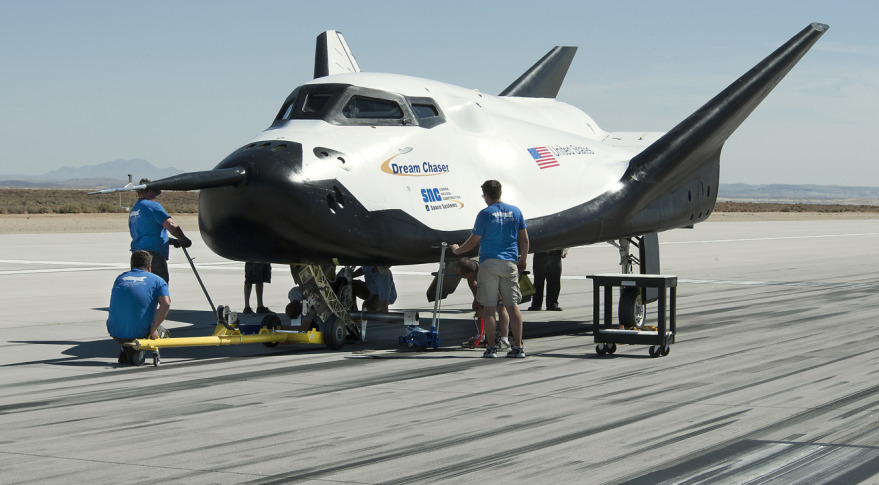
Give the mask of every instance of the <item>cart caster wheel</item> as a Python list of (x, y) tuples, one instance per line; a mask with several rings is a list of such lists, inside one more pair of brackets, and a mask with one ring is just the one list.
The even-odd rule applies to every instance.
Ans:
[(606, 354), (606, 351), (604, 347), (604, 344), (598, 344), (595, 349), (596, 353), (600, 356), (602, 356)]
[(660, 356), (662, 351), (658, 352), (656, 346), (651, 346), (649, 349), (649, 353), (650, 357), (655, 358)]
[(146, 359), (146, 352), (143, 350), (135, 350), (131, 357), (131, 361), (132, 365), (137, 366), (142, 366)]
[(153, 366), (157, 368), (160, 362), (160, 355), (158, 351), (154, 351), (152, 356)]
[(615, 353), (617, 349), (617, 345), (615, 343), (611, 343), (608, 347), (607, 352), (612, 355), (613, 354)]
[(663, 356), (667, 356), (670, 352), (670, 346), (666, 345), (661, 348), (661, 355)]

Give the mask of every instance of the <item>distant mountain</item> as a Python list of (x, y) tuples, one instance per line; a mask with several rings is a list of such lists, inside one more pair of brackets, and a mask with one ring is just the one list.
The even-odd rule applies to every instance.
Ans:
[(155, 180), (184, 172), (175, 168), (157, 168), (149, 162), (143, 159), (135, 159), (123, 160), (119, 159), (95, 165), (89, 165), (77, 168), (65, 167), (39, 175), (0, 175), (0, 187), (21, 188), (42, 188), (89, 187), (99, 188), (126, 185), (130, 173), (135, 183), (142, 178), (148, 178)]
[(879, 205), (879, 187), (849, 186), (821, 185), (789, 185), (779, 184), (753, 185), (737, 183), (733, 184), (720, 183), (718, 193), (718, 200), (727, 201), (740, 201), (800, 203), (820, 203), (871, 205)]

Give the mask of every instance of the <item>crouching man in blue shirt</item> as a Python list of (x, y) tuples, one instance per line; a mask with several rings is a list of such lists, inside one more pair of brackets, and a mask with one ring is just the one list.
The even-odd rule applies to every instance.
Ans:
[[(109, 334), (120, 344), (143, 338), (157, 339), (166, 336), (167, 332), (161, 325), (170, 310), (170, 299), (168, 285), (162, 278), (150, 272), (152, 256), (147, 250), (135, 250), (131, 256), (131, 270), (120, 275), (116, 278), (112, 289), (109, 310), (109, 316), (106, 324)], [(131, 348), (124, 346), (119, 355), (119, 363), (131, 363)]]

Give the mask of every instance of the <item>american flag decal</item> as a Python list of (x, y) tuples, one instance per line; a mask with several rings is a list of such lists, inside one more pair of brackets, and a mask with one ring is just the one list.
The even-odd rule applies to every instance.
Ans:
[(549, 150), (545, 147), (536, 147), (527, 149), (530, 154), (534, 159), (540, 169), (561, 166)]

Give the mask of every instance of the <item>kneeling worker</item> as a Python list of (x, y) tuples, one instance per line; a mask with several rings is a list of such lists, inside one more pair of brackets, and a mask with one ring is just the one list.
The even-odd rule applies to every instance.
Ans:
[[(168, 285), (162, 278), (150, 272), (152, 256), (147, 250), (135, 250), (131, 256), (131, 270), (121, 274), (116, 278), (112, 289), (107, 322), (106, 323), (109, 334), (120, 344), (143, 338), (157, 339), (166, 336), (167, 332), (161, 325), (170, 310), (170, 299)], [(119, 355), (119, 363), (131, 363), (131, 349), (124, 346)]]

